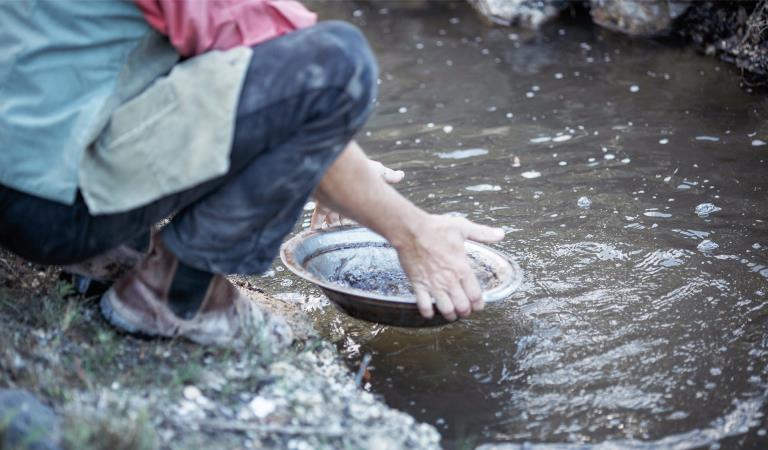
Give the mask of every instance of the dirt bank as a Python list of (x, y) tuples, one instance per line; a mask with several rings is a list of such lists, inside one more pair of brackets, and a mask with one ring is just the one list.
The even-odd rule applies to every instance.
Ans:
[(120, 334), (106, 324), (98, 312), (97, 299), (74, 296), (72, 286), (59, 280), (59, 270), (27, 264), (6, 253), (0, 253), (0, 388), (26, 389), (54, 409), (62, 420), (63, 449), (176, 449), (203, 448), (360, 449), (439, 449), (439, 435), (432, 426), (416, 423), (410, 416), (394, 410), (355, 384), (354, 375), (341, 363), (334, 347), (318, 338), (312, 326), (286, 304), (266, 296), (243, 280), (236, 280), (255, 300), (287, 315), (300, 338), (288, 351), (276, 353), (254, 341), (247, 352), (205, 348), (175, 340), (144, 340)]

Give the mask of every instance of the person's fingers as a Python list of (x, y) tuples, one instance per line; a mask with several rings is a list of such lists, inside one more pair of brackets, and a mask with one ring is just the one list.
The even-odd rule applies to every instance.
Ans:
[(313, 212), (310, 223), (310, 229), (315, 230), (321, 228), (326, 218), (327, 213), (324, 209), (316, 207)]
[(390, 184), (394, 184), (398, 183), (404, 179), (405, 173), (401, 170), (394, 170), (384, 167), (384, 171), (383, 176), (385, 181)]
[(421, 315), (426, 319), (430, 319), (434, 316), (434, 312), (433, 303), (431, 298), (427, 289), (421, 286), (414, 286), (414, 293), (416, 298), (417, 306)]
[(451, 321), (455, 321), (457, 318), (455, 310), (453, 303), (451, 299), (447, 293), (443, 291), (438, 291), (433, 293), (435, 300), (437, 309), (446, 320)]
[(468, 317), (472, 311), (470, 303), (459, 280), (455, 280), (451, 283), (450, 290), (450, 296), (456, 313), (459, 317), (464, 318)]
[(325, 220), (327, 225), (330, 227), (335, 226), (337, 226), (341, 224), (341, 217), (338, 213), (334, 212), (330, 212), (327, 216)]
[(468, 267), (467, 269), (461, 278), (461, 285), (471, 305), (473, 311), (482, 311), (484, 308), (484, 301), (482, 295), (482, 290), (474, 273)]
[(395, 184), (400, 182), (404, 178), (405, 174), (402, 170), (394, 170), (389, 168), (385, 166), (381, 163), (377, 161), (369, 160), (370, 165), (382, 176), (387, 183), (391, 184)]
[(501, 241), (504, 237), (505, 234), (503, 229), (499, 228), (495, 228), (474, 223), (466, 220), (462, 227), (464, 235), (467, 239), (475, 241), (488, 243)]

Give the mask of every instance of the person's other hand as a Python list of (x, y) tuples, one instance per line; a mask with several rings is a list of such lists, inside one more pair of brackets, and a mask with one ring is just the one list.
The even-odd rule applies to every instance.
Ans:
[[(321, 228), (324, 226), (329, 227), (339, 225), (345, 222), (347, 219), (318, 202), (317, 202), (311, 218), (310, 227), (313, 230)], [(375, 169), (387, 183), (392, 184), (400, 183), (405, 175), (403, 171), (390, 169), (378, 161), (368, 160), (369, 165)]]
[(504, 236), (503, 230), (473, 223), (465, 218), (435, 215), (430, 215), (427, 219), (420, 222), (414, 232), (404, 240), (393, 243), (398, 252), (400, 262), (413, 286), (419, 310), (422, 316), (428, 319), (433, 317), (434, 313), (432, 299), (434, 299), (436, 308), (446, 319), (451, 321), (468, 316), (474, 311), (481, 311), (484, 307), (481, 288), (476, 277), (471, 268), (464, 247), (465, 239), (487, 243), (501, 241)]

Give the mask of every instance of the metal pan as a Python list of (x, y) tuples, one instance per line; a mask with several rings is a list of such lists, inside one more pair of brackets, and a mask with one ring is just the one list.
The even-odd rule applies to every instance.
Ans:
[[(448, 323), (437, 311), (432, 319), (425, 319), (419, 313), (410, 285), (399, 263), (396, 252), (383, 237), (365, 228), (353, 225), (303, 232), (284, 243), (281, 249), (281, 260), (289, 270), (305, 280), (320, 287), (330, 300), (351, 316), (368, 321), (390, 325), (408, 327), (426, 327), (443, 325)], [(508, 298), (521, 284), (522, 273), (518, 265), (506, 255), (484, 245), (467, 240), (465, 247), (471, 265), (483, 290), (483, 296), (486, 303), (494, 303)]]

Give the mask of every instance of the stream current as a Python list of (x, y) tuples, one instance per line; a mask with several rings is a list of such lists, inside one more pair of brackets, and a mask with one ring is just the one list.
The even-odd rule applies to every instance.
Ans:
[[(506, 228), (507, 238), (495, 247), (514, 257), (526, 273), (522, 288), (508, 300), (460, 322), (439, 329), (407, 330), (359, 322), (336, 311), (318, 292), (290, 275), (279, 263), (256, 281), (287, 301), (298, 302), (341, 349), (354, 371), (365, 353), (372, 357), (366, 389), (384, 396), (387, 403), (439, 428), (446, 448), (512, 449), (517, 448), (768, 448), (768, 213), (768, 104), (764, 93), (741, 87), (736, 69), (672, 42), (633, 39), (596, 28), (578, 17), (562, 19), (538, 32), (489, 27), (464, 3), (328, 2), (315, 5), (322, 17), (348, 20), (363, 29), (380, 61), (379, 105), (358, 140), (374, 159), (407, 173), (398, 190), (431, 212), (460, 214), (479, 222)], [(309, 208), (297, 231), (308, 226)]]

